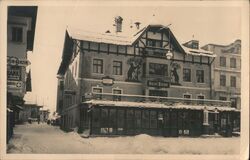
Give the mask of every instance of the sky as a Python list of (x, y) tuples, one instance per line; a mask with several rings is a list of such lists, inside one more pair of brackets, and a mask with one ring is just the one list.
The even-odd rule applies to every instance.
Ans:
[(28, 58), (32, 64), (28, 67), (31, 68), (32, 88), (32, 92), (28, 92), (25, 97), (26, 103), (36, 103), (40, 105), (44, 105), (46, 109), (49, 109), (54, 112), (56, 108), (57, 80), (57, 72), (61, 61), (65, 32), (67, 26), (72, 26), (80, 29), (103, 33), (107, 30), (114, 30), (114, 17), (119, 16), (123, 17), (123, 27), (125, 31), (132, 24), (137, 21), (142, 22), (141, 27), (149, 23), (156, 23), (166, 25), (171, 24), (170, 28), (179, 42), (183, 43), (193, 39), (199, 40), (201, 46), (210, 43), (225, 45), (230, 44), (241, 37), (241, 11), (239, 7), (203, 6), (204, 7), (170, 6), (161, 5), (133, 6), (122, 5), (114, 6), (87, 6), (75, 4), (71, 6), (38, 6), (38, 12), (34, 45), (34, 49), (32, 53), (28, 53)]

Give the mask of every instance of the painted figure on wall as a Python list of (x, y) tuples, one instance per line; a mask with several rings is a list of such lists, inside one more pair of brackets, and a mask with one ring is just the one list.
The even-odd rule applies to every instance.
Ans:
[(129, 69), (127, 73), (127, 80), (130, 81), (139, 81), (139, 76), (141, 73), (141, 69), (140, 71), (142, 64), (142, 60), (137, 58), (133, 58), (129, 59), (127, 63), (130, 65)]
[(179, 76), (177, 71), (180, 67), (180, 65), (176, 63), (174, 63), (170, 66), (172, 66), (171, 75), (171, 80), (172, 84), (179, 84)]

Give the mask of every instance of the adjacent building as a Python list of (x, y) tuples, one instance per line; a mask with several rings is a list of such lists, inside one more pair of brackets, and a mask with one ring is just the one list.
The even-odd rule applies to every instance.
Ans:
[(24, 110), (20, 111), (19, 118), (21, 122), (36, 121), (38, 121), (38, 119), (41, 120), (41, 114), (43, 114), (42, 107), (44, 107), (36, 104), (25, 104), (23, 105), (23, 109)]
[[(235, 40), (234, 42), (228, 45), (208, 44), (201, 48), (213, 52), (217, 56), (213, 64), (212, 77), (212, 87), (213, 93), (212, 95), (213, 99), (231, 101), (231, 107), (235, 108), (239, 110), (241, 109), (241, 40)], [(238, 127), (239, 130), (240, 126), (240, 112), (234, 116), (238, 117), (238, 121), (235, 122)]]
[(179, 43), (170, 28), (161, 24), (149, 24), (141, 29), (138, 22), (136, 25), (137, 30), (131, 36), (123, 33), (122, 18), (118, 16), (115, 19), (116, 32), (112, 33), (110, 31), (103, 33), (88, 32), (83, 30), (70, 27), (66, 28), (62, 60), (58, 72), (57, 112), (61, 115), (61, 129), (69, 131), (78, 126), (80, 133), (84, 132), (90, 135), (132, 135), (144, 133), (152, 135), (171, 136), (199, 136), (203, 134), (213, 134), (217, 133), (226, 136), (230, 136), (233, 128), (234, 116), (232, 116), (237, 110), (231, 107), (231, 102), (224, 100), (213, 100), (212, 68), (216, 56), (214, 52), (201, 49), (197, 40), (192, 40), (183, 44)]
[(26, 72), (26, 67), (31, 63), (27, 59), (27, 52), (33, 50), (34, 39), (37, 10), (37, 7), (33, 6), (9, 6), (8, 9), (7, 35), (7, 143), (13, 133), (13, 127), (19, 120), (20, 115), (19, 114), (20, 110), (23, 110), (24, 101), (23, 98), (26, 92), (31, 90), (31, 79), (30, 72)]

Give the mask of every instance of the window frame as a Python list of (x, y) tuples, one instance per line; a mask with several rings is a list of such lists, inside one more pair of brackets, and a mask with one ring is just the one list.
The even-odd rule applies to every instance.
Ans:
[[(236, 88), (236, 83), (237, 81), (236, 76), (230, 76), (230, 87), (232, 87)], [(235, 81), (232, 81), (233, 80)], [(232, 83), (233, 82), (235, 83)], [(233, 85), (232, 86), (232, 84), (233, 84)]]
[[(183, 78), (183, 82), (192, 82), (192, 73), (191, 68), (183, 68)], [(189, 80), (186, 80), (185, 76), (186, 78), (186, 73), (184, 72), (185, 70), (189, 70), (190, 71), (189, 74)]]
[[(237, 67), (237, 63), (236, 58), (232, 57), (230, 59), (230, 68), (236, 68)], [(232, 62), (233, 62), (233, 63), (232, 64)]]
[[(123, 74), (123, 62), (122, 61), (114, 60), (113, 59), (113, 75), (118, 76), (122, 76)], [(120, 66), (114, 64), (115, 63), (120, 64)], [(120, 73), (116, 73), (119, 71), (120, 68)]]
[[(122, 96), (116, 96), (115, 94), (113, 97), (113, 101), (121, 101)], [(118, 90), (122, 92), (120, 94), (122, 95), (123, 93), (123, 89), (117, 88), (112, 88), (112, 94), (114, 94), (114, 90)]]
[[(220, 76), (220, 86), (221, 86), (225, 87), (226, 85), (226, 75), (222, 74)], [(225, 77), (224, 80), (225, 81), (223, 85), (222, 82), (222, 77)]]
[[(148, 74), (151, 75), (160, 76), (164, 76), (165, 77), (169, 75), (168, 70), (168, 65), (167, 64), (157, 63), (150, 62), (148, 65), (149, 69)], [(155, 66), (157, 66), (157, 65), (161, 66), (165, 66), (166, 67), (165, 70), (164, 74), (159, 74), (151, 73), (152, 68), (150, 67), (154, 66), (153, 69), (155, 72)]]
[[(92, 73), (97, 74), (104, 74), (104, 60), (100, 58), (93, 58), (92, 63)], [(95, 60), (99, 61), (99, 60), (103, 63), (101, 64), (94, 64), (94, 62)], [(101, 73), (99, 73), (98, 69), (99, 71), (99, 68), (97, 67), (101, 67)], [(97, 68), (97, 72), (95, 72), (95, 65)]]
[[(196, 70), (196, 79), (197, 83), (205, 83), (205, 78), (204, 74), (205, 76), (205, 71), (201, 69), (197, 69), (199, 70)], [(202, 74), (202, 81), (201, 82), (197, 81), (199, 80), (198, 77), (198, 71), (203, 71), (201, 72)], [(199, 76), (201, 76), (200, 74)]]
[[(94, 89), (101, 89), (102, 92), (100, 93), (103, 93), (103, 87), (95, 86), (96, 87), (92, 87), (92, 93), (97, 93), (99, 92), (94, 92)], [(97, 95), (97, 99), (102, 99), (102, 95)]]
[[(222, 56), (221, 57), (220, 55), (219, 63), (220, 67), (226, 67), (227, 63), (226, 60), (227, 62), (226, 57)], [(224, 60), (224, 61), (223, 62), (223, 60)]]
[[(11, 29), (11, 41), (15, 43), (22, 43), (23, 41), (24, 36), (23, 35), (23, 27), (17, 26), (12, 26)], [(21, 35), (20, 32), (18, 35), (18, 31), (21, 31)], [(15, 37), (14, 34), (14, 28), (15, 30)], [(21, 36), (21, 38), (18, 38), (18, 36)]]

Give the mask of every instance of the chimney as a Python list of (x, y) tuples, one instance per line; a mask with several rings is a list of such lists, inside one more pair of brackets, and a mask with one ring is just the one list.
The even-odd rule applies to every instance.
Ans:
[(122, 32), (122, 24), (123, 18), (119, 16), (115, 17), (115, 20), (116, 32)]
[(139, 31), (140, 28), (140, 24), (142, 23), (138, 22), (135, 22), (136, 27)]

